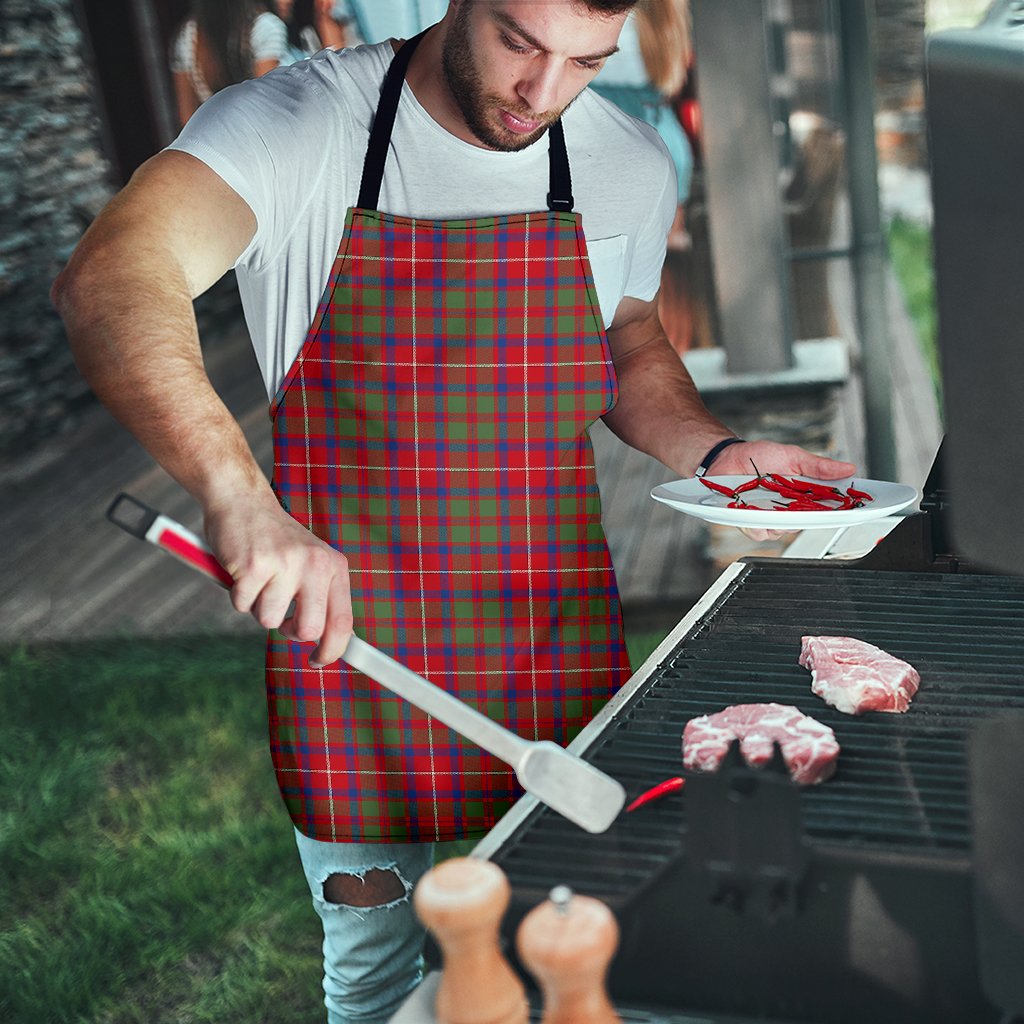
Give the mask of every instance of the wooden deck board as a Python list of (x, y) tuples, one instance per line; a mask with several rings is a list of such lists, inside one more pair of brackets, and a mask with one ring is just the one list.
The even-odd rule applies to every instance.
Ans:
[(697, 520), (680, 514), (650, 498), (650, 490), (658, 484), (673, 478), (673, 474), (654, 459), (625, 445), (599, 422), (591, 430), (602, 500), (603, 520), (625, 610), (646, 618), (679, 617), (708, 584), (706, 561), (704, 557), (704, 525)]
[[(2, 536), (14, 539), (3, 551), (3, 577), (7, 584), (0, 598), (0, 638), (5, 642), (72, 639), (106, 636), (260, 631), (254, 622), (235, 613), (222, 590), (152, 547), (124, 534), (105, 519), (106, 508), (119, 492), (126, 491), (200, 531), (200, 516), (192, 499), (103, 408), (95, 408), (77, 432), (45, 444), (29, 461), (5, 468), (0, 479), (10, 499), (0, 512)], [(240, 324), (206, 353), (208, 371), (229, 408), (242, 420), (262, 466), (270, 466), (270, 433), (263, 387), (244, 327)]]

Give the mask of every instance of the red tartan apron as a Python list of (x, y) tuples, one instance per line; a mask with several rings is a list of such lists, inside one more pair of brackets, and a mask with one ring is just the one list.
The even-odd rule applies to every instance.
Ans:
[[(615, 404), (616, 386), (578, 214), (572, 214), (567, 157), (560, 123), (550, 131), (552, 186), (548, 212), (449, 221), (395, 217), (375, 209), (407, 61), (417, 40), (410, 40), (391, 64), (375, 119), (357, 208), (349, 209), (338, 254), (310, 332), (274, 403), (275, 490), (290, 514), (349, 558), (356, 632), (391, 656), (525, 738), (568, 743), (629, 676), (615, 579), (602, 527), (588, 426)], [(299, 831), (327, 841), (429, 841), (481, 837), (522, 793), (509, 767), (341, 662), (319, 671), (306, 666), (309, 648), (269, 635), (267, 673), (272, 755), (282, 796)]]

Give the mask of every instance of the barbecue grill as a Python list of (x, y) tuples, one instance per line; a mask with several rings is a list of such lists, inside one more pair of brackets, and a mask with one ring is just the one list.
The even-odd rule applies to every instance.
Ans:
[[(833, 728), (842, 746), (837, 776), (820, 786), (801, 788), (790, 783), (783, 767), (754, 771), (733, 756), (716, 775), (689, 775), (684, 790), (621, 817), (604, 835), (585, 837), (558, 815), (522, 803), (478, 848), (506, 871), (515, 895), (504, 929), (510, 944), (521, 917), (558, 883), (604, 900), (615, 910), (623, 932), (609, 981), (616, 1005), (698, 1015), (705, 1021), (750, 1020), (833, 1022), (996, 1022), (1017, 1004), (996, 1005), (986, 992), (980, 950), (994, 944), (978, 911), (975, 870), (976, 821), (993, 781), (1000, 792), (1018, 754), (998, 752), (1004, 712), (1024, 712), (1024, 579), (973, 572), (948, 551), (931, 547), (944, 533), (940, 459), (925, 488), (925, 512), (909, 517), (868, 557), (856, 563), (755, 559), (733, 564), (578, 740), (585, 758), (623, 783), (631, 797), (681, 770), (681, 732), (686, 721), (729, 704), (772, 701), (795, 706)], [(905, 715), (843, 716), (810, 693), (808, 672), (797, 664), (803, 634), (856, 636), (912, 663), (922, 674), (922, 688)], [(1021, 809), (1021, 798), (1005, 795), (1004, 815)]]

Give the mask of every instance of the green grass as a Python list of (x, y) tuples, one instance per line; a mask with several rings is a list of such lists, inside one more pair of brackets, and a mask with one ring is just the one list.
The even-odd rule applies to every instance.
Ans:
[[(319, 924), (312, 910), (286, 815), (277, 791), (267, 745), (261, 644), (249, 637), (162, 641), (130, 641), (0, 649), (0, 997), (0, 1019), (7, 1024), (213, 1024), (310, 1024), (321, 1020)], [(662, 638), (654, 634), (630, 638), (632, 663), (638, 666)]]
[(0, 747), (0, 1019), (15, 1024), (58, 1022), (309, 1022), (320, 1018), (318, 930), (267, 754), (261, 646), (250, 638), (171, 643), (130, 642), (5, 651), (0, 656), (0, 690), (5, 698)]
[(668, 631), (629, 635), (627, 637), (627, 647), (632, 667), (637, 670), (662, 641)]
[(937, 341), (937, 322), (931, 229), (898, 217), (889, 223), (888, 236), (890, 256), (904, 295), (908, 310), (920, 341), (923, 355), (930, 370), (937, 395), (941, 396), (941, 383)]

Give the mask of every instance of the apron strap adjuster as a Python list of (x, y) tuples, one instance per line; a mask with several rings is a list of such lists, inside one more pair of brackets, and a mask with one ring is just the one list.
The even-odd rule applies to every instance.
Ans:
[(572, 212), (574, 204), (573, 196), (569, 193), (568, 198), (562, 198), (556, 197), (549, 191), (546, 199), (548, 209), (555, 212)]

